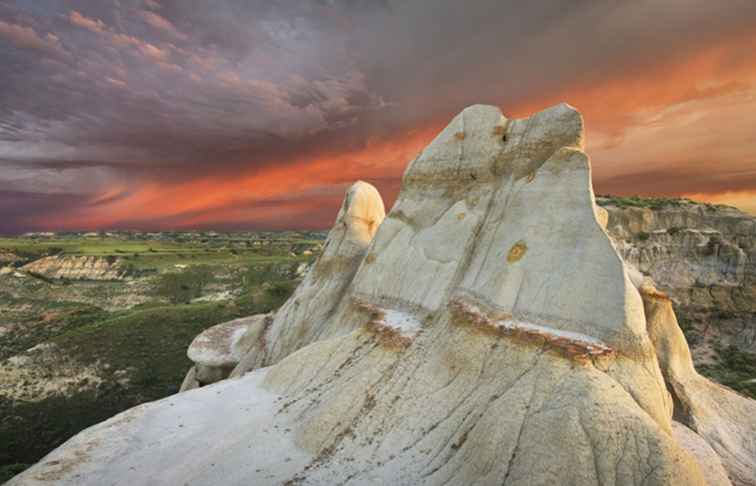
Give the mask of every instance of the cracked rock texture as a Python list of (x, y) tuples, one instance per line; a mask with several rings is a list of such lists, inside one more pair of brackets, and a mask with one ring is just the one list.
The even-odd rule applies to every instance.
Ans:
[(615, 242), (620, 255), (644, 273), (652, 277), (658, 286), (673, 299), (677, 312), (695, 332), (697, 339), (692, 344), (696, 363), (708, 363), (712, 356), (711, 347), (718, 345), (723, 348), (732, 345), (749, 352), (756, 346), (756, 239), (756, 218), (733, 208), (702, 204), (684, 200), (677, 200), (654, 207), (620, 207), (610, 198), (600, 198), (600, 202), (607, 212), (607, 230)]
[(238, 377), (139, 407), (79, 434), (9, 484), (194, 484), (591, 485), (756, 485), (756, 403), (700, 377), (695, 371), (669, 299), (622, 258), (604, 229), (609, 218), (594, 202), (589, 161), (583, 150), (583, 122), (579, 113), (564, 103), (522, 120), (507, 120), (496, 107), (475, 105), (462, 111), (407, 168), (397, 202), (381, 224), (382, 205), (375, 190), (358, 184), (348, 194), (324, 252), (303, 283), (268, 326), (249, 326), (253, 343), (232, 374)]

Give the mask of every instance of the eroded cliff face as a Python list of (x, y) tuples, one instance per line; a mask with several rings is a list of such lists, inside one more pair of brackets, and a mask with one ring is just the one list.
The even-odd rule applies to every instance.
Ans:
[(732, 345), (751, 352), (756, 346), (756, 218), (733, 208), (696, 203), (683, 200), (674, 200), (658, 203), (653, 207), (629, 207), (621, 203), (621, 199), (599, 198), (598, 202), (608, 211), (607, 229), (623, 258), (654, 279), (657, 285), (672, 298), (679, 318), (686, 329), (697, 362), (708, 363), (713, 357), (713, 348)]
[[(605, 229), (607, 222), (593, 200), (590, 162), (583, 150), (583, 119), (575, 109), (563, 104), (520, 120), (506, 118), (497, 107), (477, 105), (463, 110), (407, 168), (397, 202), (379, 226), (352, 208), (355, 194), (348, 194), (326, 250), (297, 291), (273, 319), (258, 318), (204, 332), (189, 351), (198, 364), (227, 367), (239, 360), (234, 378), (132, 409), (76, 436), (10, 484), (196, 484), (595, 485), (756, 485), (756, 403), (697, 374), (668, 296), (623, 260)], [(379, 207), (374, 193), (361, 206)]]
[(48, 278), (53, 279), (82, 280), (123, 280), (129, 276), (129, 271), (118, 258), (112, 257), (84, 256), (48, 256), (36, 260), (22, 267), (21, 270)]

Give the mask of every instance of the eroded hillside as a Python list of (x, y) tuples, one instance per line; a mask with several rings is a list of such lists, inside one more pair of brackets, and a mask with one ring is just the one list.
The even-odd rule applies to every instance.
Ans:
[(254, 233), (243, 235), (167, 233), (142, 235), (125, 233), (89, 236), (77, 234), (39, 235), (0, 240), (0, 336), (0, 466), (13, 472), (34, 461), (82, 429), (131, 406), (175, 393), (189, 363), (185, 351), (194, 336), (209, 326), (238, 317), (275, 309), (287, 298), (322, 245), (322, 235), (315, 233)]

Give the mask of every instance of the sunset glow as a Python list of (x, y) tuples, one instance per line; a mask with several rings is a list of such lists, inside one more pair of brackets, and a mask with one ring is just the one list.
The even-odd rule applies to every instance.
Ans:
[[(596, 193), (678, 196), (731, 205), (756, 214), (756, 32), (752, 29), (756, 6), (746, 1), (716, 19), (708, 2), (689, 1), (684, 14), (671, 20), (650, 5), (574, 8), (562, 18), (544, 18), (544, 11), (524, 9), (522, 21), (532, 23), (531, 34), (516, 33), (512, 19), (501, 17), (498, 36), (492, 18), (481, 24), (458, 22), (459, 32), (432, 51), (420, 39), (402, 52), (393, 45), (433, 28), (414, 9), (390, 4), (373, 8), (337, 5), (249, 10), (223, 7), (203, 28), (194, 27), (207, 12), (191, 12), (180, 2), (122, 5), (97, 2), (86, 9), (50, 7), (54, 14), (23, 5), (0, 6), (0, 55), (19, 69), (1, 74), (6, 88), (0, 98), (0, 232), (51, 229), (325, 228), (331, 224), (345, 187), (359, 178), (376, 184), (390, 208), (397, 193), (404, 168), (457, 111), (474, 102), (497, 104), (510, 117), (520, 117), (565, 100), (584, 113)], [(471, 19), (487, 17), (483, 5), (468, 12)], [(527, 35), (527, 52), (514, 48)], [(403, 23), (413, 19), (416, 34)], [(428, 52), (438, 57), (429, 65)], [(499, 48), (489, 41), (500, 37)]]

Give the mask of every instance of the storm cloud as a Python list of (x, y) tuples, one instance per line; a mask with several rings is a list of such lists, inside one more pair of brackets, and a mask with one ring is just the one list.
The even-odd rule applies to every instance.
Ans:
[(735, 0), (726, 5), (700, 0), (619, 2), (561, 1), (457, 1), (411, 2), (364, 0), (241, 1), (157, 0), (0, 1), (0, 218), (0, 232), (33, 229), (127, 227), (177, 228), (194, 226), (232, 228), (327, 226), (346, 183), (359, 177), (376, 183), (389, 200), (395, 196), (403, 167), (451, 116), (473, 102), (497, 104), (508, 114), (521, 115), (563, 100), (577, 106), (585, 115), (598, 192), (685, 195), (755, 194), (756, 141), (750, 128), (756, 121), (756, 72), (752, 60), (756, 52), (756, 2)]

